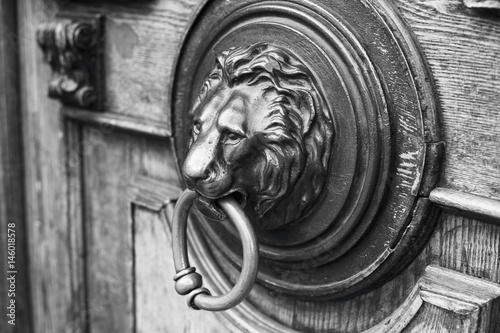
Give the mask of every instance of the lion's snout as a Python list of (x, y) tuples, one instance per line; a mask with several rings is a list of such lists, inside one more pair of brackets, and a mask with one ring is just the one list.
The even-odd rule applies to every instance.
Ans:
[(210, 171), (213, 167), (214, 162), (212, 158), (206, 153), (199, 151), (194, 151), (190, 150), (186, 159), (183, 166), (183, 171), (184, 177), (188, 186), (193, 185), (193, 186), (199, 181), (205, 180), (210, 177)]
[(224, 195), (229, 189), (231, 182), (229, 173), (217, 160), (215, 152), (208, 149), (202, 145), (193, 145), (189, 151), (183, 166), (183, 173), (186, 184), (189, 189), (194, 190), (201, 194), (201, 195), (211, 199), (217, 199)]

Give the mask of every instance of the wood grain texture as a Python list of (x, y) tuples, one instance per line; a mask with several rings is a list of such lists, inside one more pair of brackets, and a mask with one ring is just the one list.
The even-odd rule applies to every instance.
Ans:
[(496, 306), (500, 301), (500, 285), (435, 266), (428, 266), (416, 285), (403, 305), (382, 322), (363, 333), (380, 332), (380, 333), (397, 332), (490, 332), (490, 329), (494, 331), (498, 324), (498, 313)]
[[(499, 280), (500, 261), (498, 249), (500, 245), (500, 228), (477, 221), (449, 214), (442, 214), (438, 227), (426, 248), (405, 272), (375, 291), (346, 301), (330, 302), (315, 302), (301, 300), (277, 294), (270, 294), (267, 290), (256, 287), (250, 295), (250, 300), (259, 311), (282, 324), (304, 332), (314, 331), (325, 332), (333, 330), (340, 332), (359, 332), (372, 327), (387, 318), (402, 305), (408, 294), (427, 265), (435, 264), (453, 269), (473, 276), (495, 281)], [(229, 275), (229, 280), (234, 283), (239, 274), (238, 270), (233, 267), (224, 267), (224, 273)], [(297, 272), (297, 278), (307, 278), (306, 272)], [(463, 244), (463, 248), (456, 244)]]
[[(434, 333), (461, 332), (475, 332), (470, 330), (478, 323), (473, 323), (462, 315), (454, 313), (450, 314), (444, 309), (433, 306), (430, 304), (424, 304), (422, 308), (419, 311), (415, 319), (407, 326), (403, 332), (408, 333), (433, 332)], [(426, 318), (425, 322), (422, 318)]]
[(69, 308), (71, 321), (67, 324), (66, 329), (76, 331), (85, 331), (88, 326), (88, 309), (86, 289), (86, 277), (87, 269), (86, 265), (85, 230), (83, 211), (82, 192), (82, 137), (81, 126), (77, 123), (70, 121), (66, 121), (64, 129), (65, 135), (65, 165), (61, 170), (67, 177), (67, 187), (66, 198), (68, 207), (67, 216), (68, 225), (67, 234), (69, 253), (69, 273), (71, 293), (71, 308)]
[[(453, 322), (457, 314), (462, 317), (457, 327), (456, 325), (455, 330), (461, 332), (489, 332), (497, 330), (500, 320), (500, 314), (497, 307), (500, 301), (500, 285), (484, 280), (453, 271), (434, 266), (428, 266), (424, 275), (419, 281), (419, 293), (421, 298), (427, 303), (447, 311), (448, 312), (439, 318), (442, 322), (439, 328), (444, 329), (448, 328), (446, 322)], [(415, 318), (413, 322), (420, 321), (420, 325), (425, 327), (433, 324), (434, 318), (427, 316), (422, 316), (419, 318)], [(429, 331), (425, 329), (422, 331)]]
[[(12, 318), (6, 317), (7, 312), (0, 321), (0, 331), (8, 333), (19, 332), (31, 332), (29, 306), (29, 298), (26, 238), (23, 161), (23, 155), (20, 106), (19, 101), (19, 66), (17, 56), (19, 51), (17, 40), (17, 15), (16, 2), (3, 0), (0, 3), (0, 242), (1, 246), (0, 255), (0, 306), (4, 309), (10, 305), (10, 299), (15, 300), (16, 311), (15, 326), (7, 323)], [(8, 229), (14, 230), (15, 240), (15, 268), (8, 268), (8, 262), (7, 241)], [(17, 271), (15, 285), (15, 298), (7, 297), (13, 292), (7, 280), (7, 271)], [(12, 223), (16, 226), (8, 228)]]
[(394, 0), (415, 34), (427, 58), (434, 76), (442, 108), (442, 118), (446, 151), (441, 185), (450, 188), (488, 197), (500, 197), (500, 157), (498, 148), (500, 144), (500, 95), (499, 91), (500, 81), (500, 21), (497, 16), (481, 14), (466, 10), (461, 0), (416, 1)]
[(149, 121), (139, 118), (104, 112), (103, 113), (67, 107), (63, 110), (64, 117), (88, 124), (96, 125), (100, 127), (102, 131), (108, 132), (115, 129), (134, 132), (142, 134), (163, 137), (169, 137), (171, 133), (171, 129), (167, 126), (155, 121)]
[[(258, 308), (245, 301), (240, 307), (246, 308), (240, 314), (243, 318), (233, 314), (224, 315), (240, 332), (310, 332), (334, 331), (345, 332), (400, 332), (408, 325), (405, 331), (416, 332), (418, 328), (433, 329), (445, 329), (462, 322), (459, 332), (487, 331), (490, 327), (494, 329), (500, 314), (498, 308), (500, 297), (500, 285), (473, 276), (479, 276), (492, 280), (499, 278), (491, 275), (482, 276), (476, 272), (469, 271), (465, 274), (436, 267), (428, 267), (429, 262), (451, 266), (446, 258), (448, 252), (441, 253), (444, 244), (440, 238), (434, 237), (420, 258), (403, 274), (376, 291), (351, 300), (336, 302), (304, 302), (274, 294), (270, 294), (259, 286), (255, 287), (250, 299)], [(500, 261), (497, 253), (493, 258), (489, 257), (500, 244), (500, 239), (496, 237), (495, 241), (482, 248), (485, 257), (474, 259), (484, 267), (489, 259), (488, 273), (498, 272)], [(495, 230), (498, 236), (500, 228), (471, 220), (463, 226), (477, 231), (477, 226), (494, 227), (488, 231), (480, 232), (474, 236), (466, 234), (460, 239), (454, 238), (452, 243), (476, 242)], [(435, 235), (447, 235), (455, 226), (450, 221), (463, 218), (443, 213), (442, 222)], [(196, 266), (202, 269), (209, 283), (214, 276), (221, 273), (211, 268)], [(239, 274), (238, 270), (230, 267), (225, 267), (223, 274), (229, 273), (229, 278), (233, 284)], [(270, 324), (268, 319), (259, 319), (258, 324), (251, 319), (259, 313), (264, 313), (272, 318)], [(424, 302), (445, 310), (429, 309), (427, 305), (421, 308)], [(210, 251), (202, 251), (205, 261), (211, 259), (207, 255)], [(154, 196), (148, 195), (148, 201), (155, 200)], [(305, 321), (298, 327), (301, 316)], [(246, 321), (253, 322), (249, 327), (245, 325)], [(418, 281), (414, 280), (416, 276), (422, 276)], [(195, 239), (191, 232), (189, 240)], [(399, 295), (393, 292), (400, 289)], [(376, 314), (380, 319), (373, 318)], [(456, 265), (455, 269), (462, 270)], [(284, 328), (278, 325), (285, 324)], [(461, 318), (458, 322), (457, 315)]]
[(89, 322), (90, 332), (133, 332), (137, 324), (135, 320), (133, 243), (134, 237), (128, 189), (135, 175), (146, 175), (168, 182), (176, 182), (177, 176), (168, 170), (174, 168), (173, 159), (168, 159), (168, 142), (159, 141), (131, 136), (122, 132), (104, 133), (97, 127), (85, 127), (83, 131), (84, 196), (87, 258), (87, 275)]
[(35, 40), (36, 25), (51, 19), (58, 9), (46, 2), (18, 1), (19, 34), (15, 37), (19, 44), (21, 95), (21, 112), (23, 120), (23, 131), (25, 164), (26, 200), (27, 204), (26, 211), (29, 263), (29, 274), (32, 309), (32, 318), (30, 322), (35, 332), (65, 332), (71, 330), (78, 332), (83, 330), (82, 313), (82, 292), (83, 280), (80, 242), (73, 242), (81, 232), (81, 221), (77, 218), (80, 205), (74, 202), (73, 211), (69, 210), (70, 201), (67, 196), (69, 190), (66, 160), (69, 152), (66, 148), (67, 141), (64, 135), (64, 123), (59, 112), (59, 103), (48, 99), (46, 95), (46, 89), (50, 76), (50, 69), (43, 64), (42, 57)]
[(140, 175), (135, 177), (127, 191), (131, 201), (136, 205), (155, 211), (159, 211), (165, 207), (174, 203), (180, 196), (182, 192), (181, 188), (175, 184), (166, 183), (150, 177)]
[(98, 12), (106, 16), (105, 29), (105, 38), (104, 61), (106, 69), (105, 89), (106, 93), (105, 111), (151, 120), (170, 128), (170, 115), (167, 94), (171, 81), (171, 75), (174, 59), (177, 53), (182, 33), (198, 0), (165, 0), (154, 2), (118, 4), (103, 2), (79, 3), (71, 2), (63, 9), (70, 11)]
[(137, 206), (134, 210), (134, 221), (135, 239), (134, 243), (135, 263), (135, 287), (137, 300), (136, 311), (138, 333), (162, 332), (181, 333), (219, 333), (232, 332), (227, 328), (222, 327), (218, 314), (204, 311), (196, 311), (188, 309), (185, 298), (175, 292), (172, 278), (175, 273), (172, 254), (170, 232), (166, 223), (162, 218), (162, 214)]
[[(45, 93), (50, 71), (43, 63), (33, 37), (35, 24), (56, 12), (53, 0), (40, 2), (19, 0), (21, 75), (26, 166), (26, 190), (33, 320), (32, 324), (37, 332), (64, 332), (69, 327), (78, 332), (87, 329), (82, 325), (74, 326), (82, 315), (91, 318), (89, 332), (109, 331), (130, 332), (145, 320), (138, 317), (134, 325), (133, 258), (133, 230), (126, 184), (139, 174), (177, 184), (175, 161), (168, 140), (145, 138), (120, 132), (90, 134), (90, 138), (103, 144), (83, 143), (82, 155), (85, 174), (84, 199), (87, 242), (88, 313), (79, 308), (80, 297), (73, 294), (84, 278), (78, 275), (79, 260), (77, 196), (69, 201), (67, 195), (78, 191), (78, 182), (68, 183), (66, 169), (68, 158), (62, 118), (58, 103), (47, 99)], [(490, 16), (481, 16), (465, 10), (460, 0), (407, 1), (396, 0), (422, 46), (435, 76), (442, 106), (444, 130), (447, 147), (442, 186), (498, 199), (500, 186), (498, 153), (500, 122), (498, 85), (500, 78), (499, 49), (500, 21)], [(278, 322), (304, 332), (358, 332), (372, 327), (386, 318), (403, 303), (427, 265), (435, 264), (488, 280), (500, 282), (500, 227), (444, 212), (429, 243), (417, 259), (400, 275), (375, 291), (349, 300), (333, 302), (315, 302), (293, 299), (256, 287), (250, 299), (255, 307)], [(102, 12), (111, 17), (111, 22), (129, 32), (125, 37), (111, 39), (137, 41), (108, 45), (106, 62), (109, 66), (106, 82), (109, 110), (168, 124), (169, 118), (164, 98), (169, 84), (170, 67), (184, 28), (196, 1), (163, 1), (117, 3), (108, 2), (73, 2), (61, 9)], [(140, 256), (145, 256), (148, 241), (164, 242), (156, 233), (158, 224), (146, 225), (156, 217), (141, 211), (142, 235)], [(436, 327), (453, 328), (460, 317), (451, 320), (450, 324), (440, 324), (444, 311), (429, 305), (422, 308), (420, 314)], [(185, 327), (200, 327), (204, 323), (180, 301), (178, 316), (183, 316)], [(153, 266), (142, 263), (145, 269), (142, 281), (148, 276), (163, 276)], [(135, 302), (135, 313), (142, 314), (155, 305)], [(145, 286), (140, 286), (149, 296), (158, 285)], [(156, 325), (163, 325), (170, 317), (158, 317)], [(237, 276), (237, 269), (224, 268), (229, 275)], [(155, 259), (159, 256), (156, 250), (165, 249), (163, 243), (154, 248)], [(68, 127), (65, 132), (79, 132), (77, 127)], [(418, 327), (419, 322), (412, 322), (409, 327)], [(119, 34), (122, 29), (115, 28), (113, 34)], [(221, 322), (218, 332), (226, 330)]]

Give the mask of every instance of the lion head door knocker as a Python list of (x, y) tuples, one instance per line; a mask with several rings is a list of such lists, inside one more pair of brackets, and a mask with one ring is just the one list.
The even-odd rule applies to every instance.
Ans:
[[(173, 222), (173, 248), (176, 271), (175, 288), (180, 295), (188, 295), (188, 303), (192, 308), (216, 311), (229, 309), (243, 301), (257, 282), (261, 287), (255, 293), (268, 290), (286, 297), (323, 301), (354, 296), (374, 288), (398, 273), (421, 249), (432, 229), (435, 210), (429, 205), (427, 197), (436, 180), (439, 163), (436, 157), (441, 145), (434, 94), (425, 64), (409, 35), (392, 33), (402, 27), (389, 8), (373, 7), (370, 1), (356, 0), (349, 4), (316, 0), (310, 2), (254, 0), (227, 3), (215, 0), (205, 2), (185, 37), (177, 62), (172, 89), (172, 110), (175, 128), (174, 143), (181, 176), (186, 188), (176, 205)], [(188, 230), (194, 253), (215, 297), (203, 285), (202, 278), (189, 263), (187, 249)], [(194, 222), (187, 225), (188, 215)]]
[(205, 82), (190, 115), (192, 127), (188, 153), (183, 166), (183, 175), (189, 189), (197, 191), (210, 211), (219, 211), (212, 201), (230, 195), (235, 196), (252, 222), (265, 230), (272, 230), (294, 222), (306, 213), (319, 196), (326, 182), (333, 130), (333, 125), (330, 115), (307, 67), (282, 49), (261, 43), (235, 48), (222, 52), (217, 58), (217, 65)]
[[(257, 254), (253, 248), (256, 243), (252, 225), (256, 225), (263, 230), (273, 230), (297, 221), (313, 207), (326, 182), (333, 132), (333, 123), (324, 101), (308, 68), (284, 50), (264, 43), (228, 49), (217, 56), (216, 66), (206, 79), (189, 115), (192, 124), (188, 152), (182, 168), (183, 176), (189, 189), (184, 192), (190, 203), (197, 193), (204, 212), (211, 218), (225, 218), (232, 213), (223, 211), (227, 205), (240, 213), (234, 221), (244, 220), (246, 228), (241, 236), (247, 235), (253, 239), (243, 239), (243, 244), (252, 243), (252, 254), (257, 261)], [(201, 279), (191, 268), (183, 266), (182, 273), (175, 276), (179, 286), (189, 280), (189, 286), (201, 288)], [(229, 308), (249, 292), (257, 271), (257, 264), (253, 264), (247, 290), (239, 290), (237, 300), (227, 300)], [(206, 303), (195, 304), (191, 297), (189, 303), (196, 307), (211, 308), (210, 298), (205, 298)], [(182, 199), (178, 207), (187, 206)], [(196, 295), (203, 289), (195, 289)]]

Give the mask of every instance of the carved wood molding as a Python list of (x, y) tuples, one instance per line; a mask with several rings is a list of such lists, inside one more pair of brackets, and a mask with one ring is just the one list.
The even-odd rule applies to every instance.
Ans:
[(373, 333), (404, 332), (411, 321), (416, 320), (424, 323), (428, 318), (419, 315), (419, 311), (425, 303), (445, 310), (450, 316), (454, 313), (463, 316), (464, 325), (457, 330), (457, 332), (487, 332), (498, 325), (500, 313), (500, 285), (451, 270), (435, 266), (428, 266), (424, 274), (419, 280), (404, 303), (389, 317), (382, 322), (363, 333)]
[(140, 175), (133, 179), (129, 187), (128, 194), (130, 198), (130, 202), (135, 205), (150, 209), (151, 211), (158, 212), (170, 204), (174, 203), (183, 191), (177, 186), (170, 184), (145, 176)]
[(103, 80), (102, 76), (103, 66), (102, 56), (103, 44), (103, 17), (99, 15), (92, 15), (84, 14), (76, 16), (70, 13), (65, 14), (61, 13), (56, 20), (40, 24), (37, 28), (36, 36), (38, 44), (43, 52), (45, 61), (51, 66), (53, 77), (49, 83), (48, 96), (59, 100), (66, 104), (97, 110), (102, 110), (104, 99)]
[(115, 113), (103, 112), (94, 112), (67, 106), (63, 108), (62, 112), (65, 117), (76, 121), (82, 123), (99, 126), (104, 131), (111, 131), (114, 129), (157, 137), (166, 138), (171, 137), (171, 131), (169, 125), (162, 123), (125, 115)]
[(465, 0), (463, 1), (465, 5), (465, 6), (469, 8), (484, 9), (500, 9), (500, 0)]
[(480, 196), (450, 189), (444, 188), (435, 188), (430, 194), (429, 198), (431, 202), (438, 205), (442, 208), (456, 214), (471, 217), (498, 225), (500, 225), (500, 200)]

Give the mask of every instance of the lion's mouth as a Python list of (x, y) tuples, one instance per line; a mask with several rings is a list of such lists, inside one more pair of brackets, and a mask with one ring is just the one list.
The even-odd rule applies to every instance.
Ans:
[(198, 209), (202, 214), (211, 219), (218, 220), (225, 220), (230, 219), (218, 203), (218, 199), (225, 197), (230, 197), (234, 199), (239, 205), (243, 210), (245, 207), (247, 202), (247, 198), (246, 193), (241, 190), (234, 189), (214, 198), (208, 197), (199, 192), (200, 196), (198, 200), (196, 205)]

